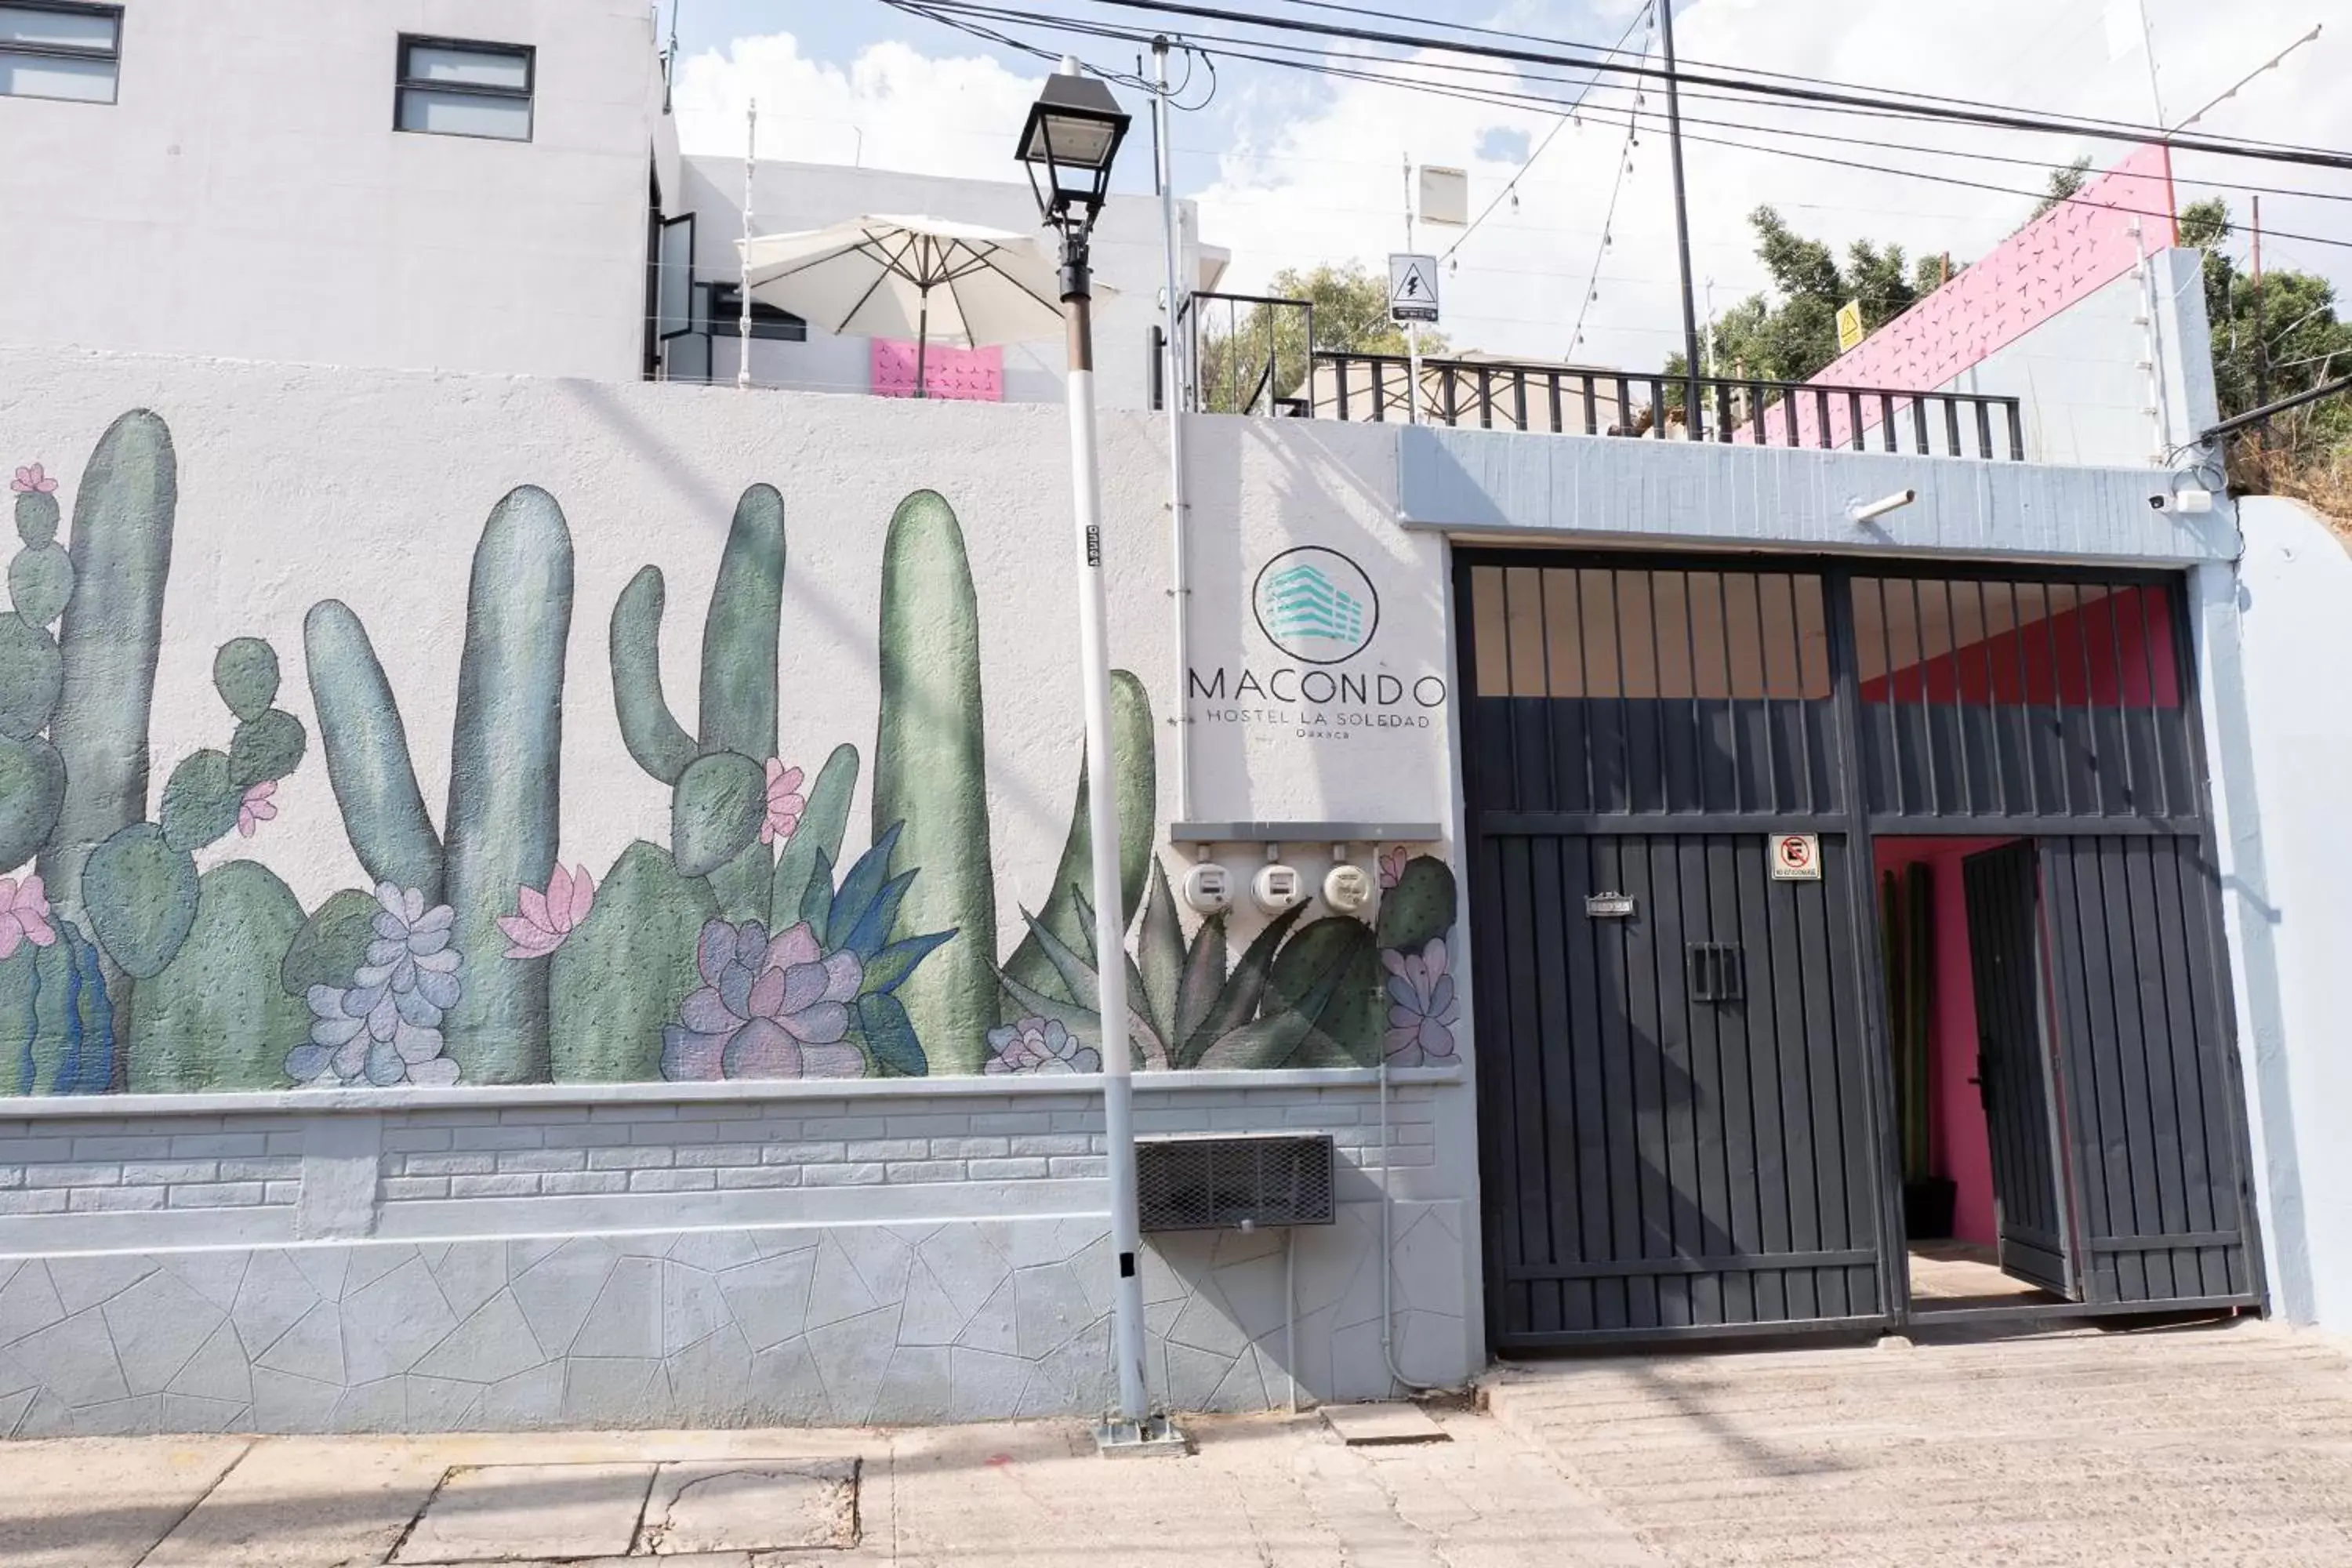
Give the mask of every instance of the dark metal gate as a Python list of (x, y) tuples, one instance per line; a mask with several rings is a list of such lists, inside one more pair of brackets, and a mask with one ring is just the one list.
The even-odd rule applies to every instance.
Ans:
[(2044, 839), (2041, 847), (2061, 1067), (2066, 1087), (2063, 1121), (2082, 1247), (2079, 1269), (2085, 1299), (2094, 1303), (2235, 1302), (2255, 1299), (2259, 1289), (2234, 1052), (2231, 1047), (2217, 872), (2206, 844), (2189, 837), (2143, 836)]
[(2054, 1040), (2046, 1016), (2049, 978), (2044, 963), (2037, 850), (2021, 840), (1967, 858), (1963, 869), (1978, 1034), (1975, 1076), (1987, 1123), (1999, 1259), (2003, 1268), (2059, 1296), (2079, 1297), (2078, 1284), (2070, 1275), (2067, 1212), (2061, 1200), (2062, 1140), (2056, 1135)]
[[(2258, 1300), (2223, 963), (2181, 606), (2160, 575), (2017, 570), (1987, 575), (1875, 563), (1457, 550), (1455, 589), (1461, 643), (1490, 1332), (1498, 1348), (1900, 1321), (1908, 1310), (1874, 897), (1873, 832), (2040, 840), (2058, 1073), (2082, 1087), (2063, 1095), (2081, 1279), (2092, 1304)], [(1793, 876), (1775, 875), (1773, 843), (1801, 845)]]

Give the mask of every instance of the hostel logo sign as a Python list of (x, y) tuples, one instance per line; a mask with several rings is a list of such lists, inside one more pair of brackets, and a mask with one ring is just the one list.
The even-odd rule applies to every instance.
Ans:
[[(1370, 575), (1352, 557), (1324, 545), (1299, 545), (1282, 550), (1261, 565), (1250, 590), (1250, 607), (1263, 641), (1256, 655), (1238, 647), (1236, 659), (1187, 671), (1188, 697), (1198, 722), (1309, 741), (1350, 741), (1376, 732), (1428, 730), (1446, 700), (1447, 685), (1442, 671), (1399, 651), (1395, 636), (1372, 653), (1381, 621), (1381, 597)], [(1269, 649), (1275, 661), (1259, 662)]]
[(1306, 665), (1337, 665), (1364, 651), (1377, 628), (1379, 615), (1378, 595), (1366, 574), (1346, 555), (1320, 546), (1300, 546), (1280, 552), (1261, 568), (1253, 591), (1254, 609), (1260, 629), (1280, 652)]

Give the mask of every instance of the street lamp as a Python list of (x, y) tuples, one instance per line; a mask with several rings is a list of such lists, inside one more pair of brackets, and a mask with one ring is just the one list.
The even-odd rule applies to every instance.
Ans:
[(1113, 757), (1092, 354), (1088, 244), (1129, 119), (1102, 82), (1081, 75), (1075, 60), (1066, 58), (1031, 110), (1018, 148), (1046, 226), (1056, 230), (1060, 246), (1060, 291), (1066, 315), (1075, 531), (1079, 567), (1078, 597), (1095, 929), (1112, 1238), (1116, 1269), (1112, 1320), (1118, 1404), (1097, 1432), (1106, 1453), (1175, 1446), (1181, 1441), (1149, 1407), (1145, 1384), (1139, 1228), (1124, 936)]

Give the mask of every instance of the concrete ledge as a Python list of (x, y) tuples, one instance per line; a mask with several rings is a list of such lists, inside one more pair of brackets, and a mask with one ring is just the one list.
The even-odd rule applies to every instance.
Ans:
[[(738, 1080), (720, 1083), (567, 1084), (162, 1094), (117, 1094), (50, 1097), (0, 1097), (0, 1121), (178, 1115), (375, 1113), (411, 1110), (814, 1100), (888, 1100), (966, 1096), (1079, 1095), (1099, 1098), (1099, 1076), (1053, 1075), (858, 1080)], [(1235, 1089), (1352, 1089), (1375, 1093), (1381, 1075), (1374, 1068), (1304, 1068), (1298, 1069), (1152, 1072), (1134, 1075), (1139, 1096)], [(1466, 1082), (1465, 1068), (1404, 1068), (1389, 1073), (1391, 1087), (1448, 1085)]]

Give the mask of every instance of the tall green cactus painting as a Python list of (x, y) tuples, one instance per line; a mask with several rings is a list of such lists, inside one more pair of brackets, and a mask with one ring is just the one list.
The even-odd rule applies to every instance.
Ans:
[(493, 508), (474, 553), (457, 696), (445, 832), (435, 831), (410, 758), (405, 729), (387, 678), (359, 616), (339, 600), (314, 605), (304, 625), (309, 675), (331, 781), (352, 848), (372, 880), (394, 893), (371, 921), (378, 943), (414, 944), (440, 909), (451, 911), (447, 946), (474, 962), (439, 1026), (452, 1061), (469, 1083), (543, 1082), (551, 1069), (547, 965), (486, 962), (501, 939), (497, 921), (515, 907), (519, 889), (550, 880), (557, 852), (564, 658), (572, 610), (573, 563), (571, 533), (556, 500), (537, 487), (520, 486)]
[(311, 731), (286, 705), (278, 649), (250, 635), (206, 649), (218, 739), (150, 762), (157, 673), (182, 657), (163, 637), (182, 479), (170, 430), (153, 412), (132, 410), (104, 432), (71, 495), (38, 463), (16, 469), (7, 609), (0, 614), (0, 1095), (264, 1088), (881, 1077), (1079, 1071), (1099, 1068), (1107, 1041), (1094, 1009), (1091, 792), (1111, 792), (1135, 1062), (1161, 1069), (1445, 1060), (1454, 1055), (1453, 876), (1439, 860), (1383, 852), (1378, 921), (1290, 910), (1232, 953), (1221, 915), (1184, 930), (1159, 858), (1155, 716), (1143, 681), (1114, 670), (1110, 776), (1081, 768), (1052, 877), (1001, 954), (982, 647), (987, 631), (961, 522), (944, 496), (919, 489), (871, 526), (882, 564), (873, 659), (880, 694), (869, 764), (847, 741), (797, 763), (780, 755), (790, 661), (785, 493), (756, 482), (736, 502), (704, 611), (694, 728), (680, 721), (660, 669), (665, 572), (648, 563), (616, 595), (605, 643), (614, 710), (628, 757), (668, 790), (667, 821), (647, 821), (603, 874), (558, 860), (574, 561), (571, 526), (552, 494), (523, 484), (491, 507), (470, 561), (444, 809), (429, 810), (391, 674), (358, 610), (332, 595), (312, 604), (300, 629), (308, 690), (334, 809), (358, 875), (311, 909), (259, 858), (305, 822), (274, 827)]

